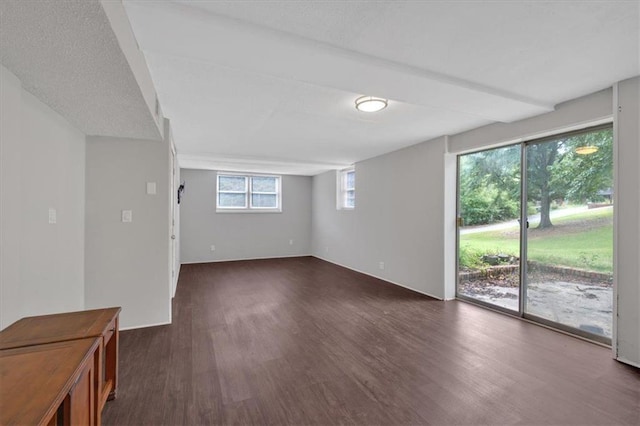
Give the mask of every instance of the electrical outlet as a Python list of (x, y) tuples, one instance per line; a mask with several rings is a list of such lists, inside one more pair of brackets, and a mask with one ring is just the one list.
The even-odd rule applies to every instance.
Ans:
[(380, 270), (384, 270), (385, 269), (385, 265), (384, 262), (379, 262), (379, 268)]
[(328, 253), (329, 251), (329, 247), (325, 247), (325, 253)]
[(294, 241), (295, 240), (291, 239), (289, 241), (289, 245), (293, 245)]
[(215, 245), (211, 245), (210, 247), (210, 251), (213, 251), (211, 252), (215, 251)]
[(122, 222), (127, 223), (132, 222), (132, 211), (130, 210), (122, 210), (121, 215), (121, 220)]

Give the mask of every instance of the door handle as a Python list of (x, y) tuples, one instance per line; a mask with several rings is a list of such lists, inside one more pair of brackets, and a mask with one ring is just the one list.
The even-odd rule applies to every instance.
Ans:
[(175, 235), (171, 235), (171, 239), (174, 240), (175, 240), (176, 236), (175, 238)]

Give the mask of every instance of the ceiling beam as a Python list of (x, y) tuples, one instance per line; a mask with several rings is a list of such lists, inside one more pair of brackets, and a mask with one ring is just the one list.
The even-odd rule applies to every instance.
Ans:
[[(474, 82), (365, 54), (293, 34), (219, 15), (183, 4), (160, 4), (129, 3), (127, 9), (144, 28), (137, 35), (143, 49), (151, 53), (198, 60), (234, 69), (257, 73), (275, 78), (293, 80), (328, 88), (381, 97), (395, 101), (451, 110), (498, 122), (509, 122), (551, 111), (555, 106)], [(174, 31), (161, 30), (172, 27)]]

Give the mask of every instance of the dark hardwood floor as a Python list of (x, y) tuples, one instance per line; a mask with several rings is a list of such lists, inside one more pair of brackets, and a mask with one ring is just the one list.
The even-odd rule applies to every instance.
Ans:
[(299, 258), (183, 265), (174, 304), (172, 325), (121, 332), (119, 398), (106, 404), (102, 421), (107, 425), (282, 424), (363, 424), (493, 424), (640, 424), (640, 371), (614, 361), (608, 349), (462, 302), (442, 302), (311, 257)]

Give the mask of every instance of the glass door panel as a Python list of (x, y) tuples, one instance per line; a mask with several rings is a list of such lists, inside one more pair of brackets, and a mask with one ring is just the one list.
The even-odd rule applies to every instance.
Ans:
[(458, 156), (458, 277), (457, 295), (462, 298), (515, 312), (520, 312), (520, 228), (519, 224), (521, 197), (521, 144)]
[(525, 249), (527, 264), (524, 289), (524, 313), (573, 332), (604, 341), (610, 340), (612, 324), (613, 236), (613, 192), (612, 129), (605, 128), (526, 145), (526, 186), (529, 227), (526, 232)]

